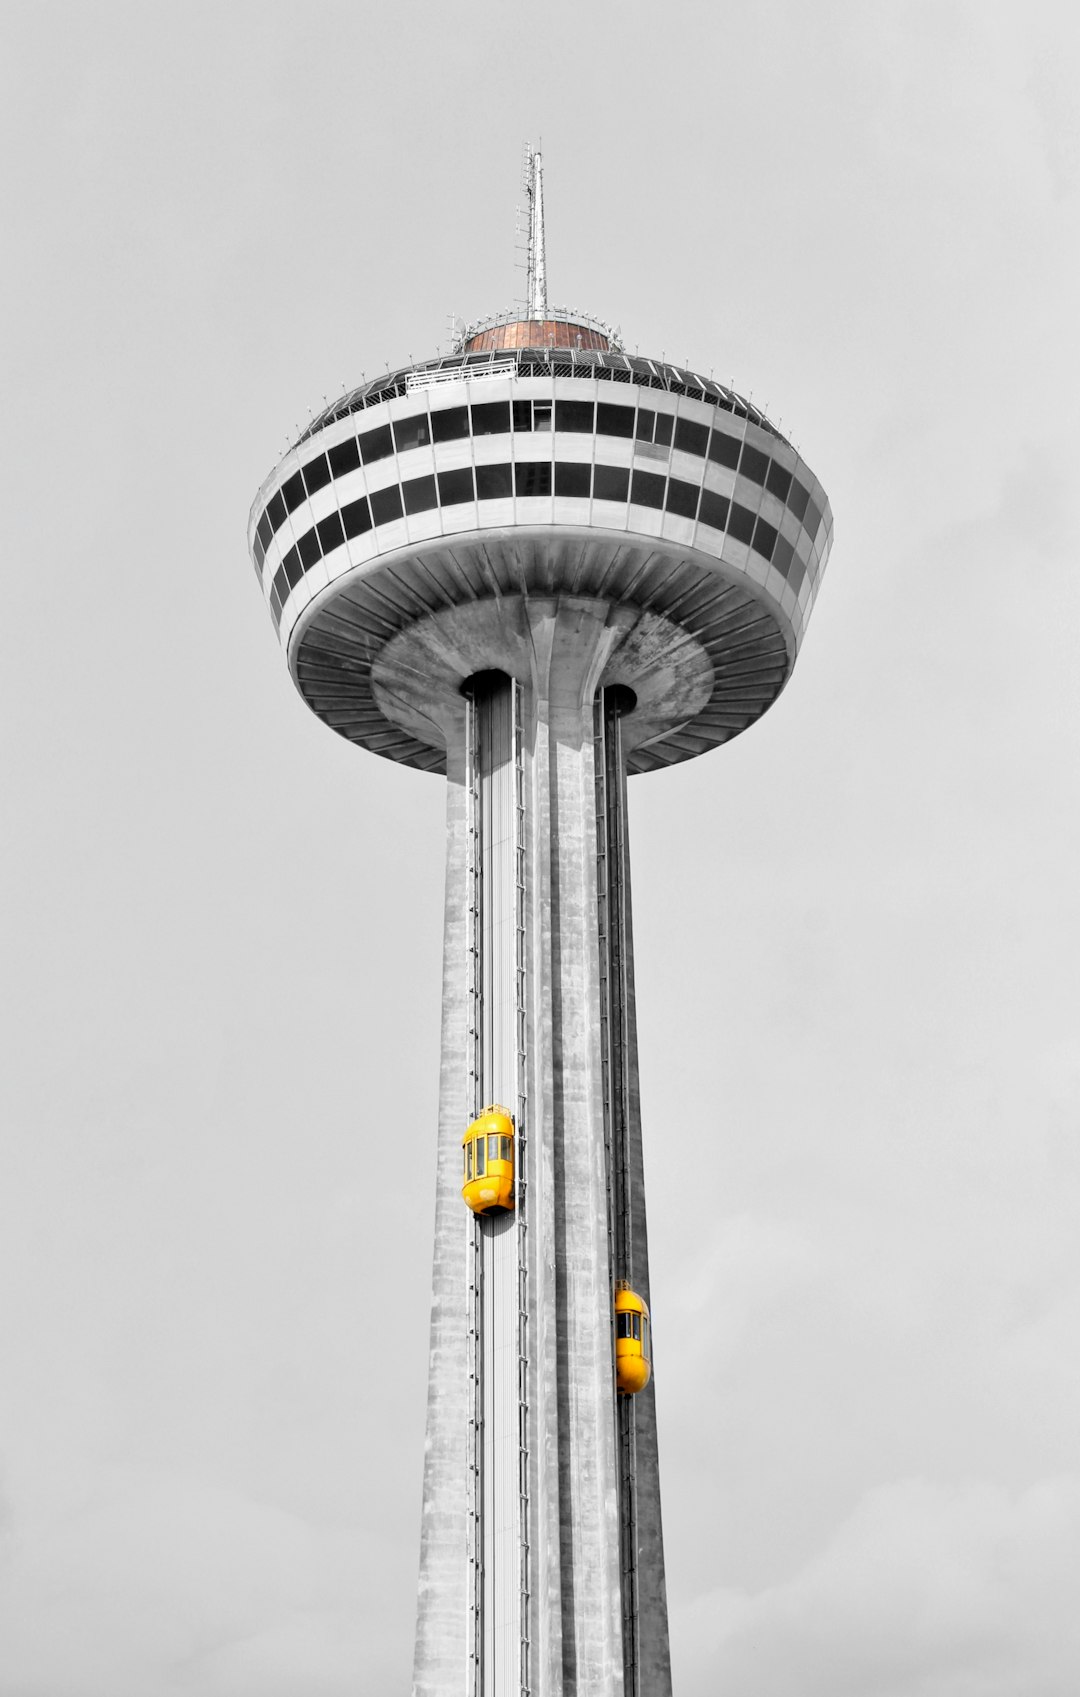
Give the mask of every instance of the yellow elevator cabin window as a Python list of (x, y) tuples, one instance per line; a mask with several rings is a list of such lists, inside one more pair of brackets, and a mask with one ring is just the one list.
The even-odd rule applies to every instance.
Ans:
[(508, 1110), (497, 1104), (489, 1105), (470, 1125), (463, 1135), (464, 1165), (463, 1199), (474, 1213), (481, 1215), (500, 1210), (514, 1210), (514, 1121)]

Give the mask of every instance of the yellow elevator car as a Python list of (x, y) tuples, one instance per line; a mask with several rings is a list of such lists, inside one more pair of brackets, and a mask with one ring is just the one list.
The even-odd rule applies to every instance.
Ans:
[(651, 1345), (649, 1312), (644, 1300), (623, 1281), (616, 1284), (615, 1305), (615, 1323), (616, 1379), (618, 1391), (627, 1394), (634, 1394), (643, 1390), (649, 1381), (651, 1373)]
[(479, 1117), (470, 1124), (463, 1137), (463, 1199), (476, 1214), (514, 1209), (514, 1122), (508, 1111), (500, 1105), (494, 1104), (485, 1108)]

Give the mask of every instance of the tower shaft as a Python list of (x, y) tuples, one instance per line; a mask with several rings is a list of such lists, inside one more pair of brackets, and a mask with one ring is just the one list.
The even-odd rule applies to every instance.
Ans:
[[(439, 1167), (420, 1595), (414, 1686), (416, 1697), (664, 1697), (670, 1682), (652, 1390), (620, 1398), (614, 1384), (612, 1296), (617, 1277), (648, 1287), (634, 1019), (624, 774), (616, 696), (597, 710), (597, 687), (615, 633), (594, 601), (564, 597), (529, 607), (533, 662), (528, 682), (479, 680), (448, 738), (448, 842)], [(499, 1099), (518, 1120), (518, 1192), (515, 1212), (474, 1220), (460, 1200), (460, 1134), (473, 1113)]]

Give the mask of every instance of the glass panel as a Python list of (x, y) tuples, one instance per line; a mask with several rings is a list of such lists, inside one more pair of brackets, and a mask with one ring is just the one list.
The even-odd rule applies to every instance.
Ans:
[(696, 514), (699, 491), (697, 486), (679, 479), (671, 478), (668, 485), (666, 504), (668, 511), (693, 519)]
[(551, 494), (552, 482), (551, 464), (547, 461), (540, 462), (529, 461), (518, 463), (515, 468), (516, 492), (519, 496), (547, 496)]
[(305, 533), (299, 540), (297, 545), (300, 558), (305, 570), (315, 563), (321, 556), (321, 548), (316, 530), (312, 529)]
[(360, 465), (360, 452), (356, 438), (349, 438), (328, 450), (327, 457), (334, 478), (345, 476)]
[(433, 508), (437, 505), (435, 477), (429, 475), (404, 482), (402, 488), (406, 513), (412, 514), (419, 513)]
[(261, 568), (265, 559), (265, 547), (257, 531), (253, 545), (253, 553), (261, 574)]
[(709, 436), (708, 426), (681, 417), (676, 424), (674, 442), (676, 448), (702, 457), (706, 454)]
[(499, 1158), (507, 1162), (512, 1161), (512, 1140), (510, 1136), (502, 1135), (500, 1138)]
[(281, 491), (288, 512), (291, 513), (305, 498), (304, 484), (300, 472), (296, 471), (283, 485)]
[(631, 1334), (630, 1327), (630, 1322), (631, 1316), (626, 1313), (618, 1313), (616, 1316), (616, 1336), (622, 1339), (629, 1338)]
[(512, 490), (512, 467), (508, 464), (488, 466), (477, 466), (476, 471), (476, 490), (478, 499), (485, 499), (511, 496)]
[(301, 566), (298, 548), (294, 545), (284, 556), (281, 569), (284, 573), (290, 588), (296, 586), (303, 574)]
[(787, 503), (790, 511), (801, 521), (806, 510), (809, 500), (809, 494), (798, 481), (793, 483)]
[(389, 425), (384, 425), (363, 434), (357, 439), (364, 465), (368, 465), (389, 456), (392, 451), (392, 440)]
[(747, 544), (751, 542), (754, 527), (755, 515), (737, 503), (732, 503), (728, 527), (728, 534), (738, 540)]
[(591, 469), (590, 465), (558, 462), (554, 469), (554, 486), (556, 496), (581, 497), (588, 498), (590, 491)]
[(708, 456), (713, 462), (734, 469), (738, 462), (741, 444), (738, 439), (720, 430), (714, 430), (708, 446)]
[(742, 475), (759, 484), (764, 485), (769, 463), (769, 458), (766, 454), (755, 448), (748, 443), (744, 443), (739, 466), (739, 470)]
[(625, 502), (628, 496), (629, 472), (627, 468), (603, 466), (597, 465), (594, 471), (594, 498), (621, 502)]
[(630, 438), (634, 435), (635, 416), (633, 407), (600, 402), (597, 406), (596, 433), (605, 435)]
[(372, 528), (372, 520), (367, 497), (362, 497), (342, 507), (342, 517), (346, 538), (358, 537)]
[(822, 515), (815, 502), (811, 500), (808, 503), (803, 522), (805, 528), (812, 540), (815, 538), (821, 522)]
[(654, 442), (661, 445), (670, 445), (672, 440), (673, 424), (673, 419), (671, 415), (657, 411), (654, 433)]
[(469, 419), (467, 406), (459, 406), (431, 412), (431, 428), (433, 441), (440, 442), (463, 438), (469, 436)]
[(438, 473), (438, 485), (440, 502), (444, 506), (467, 501), (473, 501), (474, 495), (473, 472), (471, 466)]
[(510, 407), (508, 402), (497, 402), (471, 406), (473, 434), (478, 435), (510, 433)]
[(399, 453), (407, 451), (418, 446), (427, 445), (430, 439), (426, 413), (411, 416), (405, 419), (395, 421), (393, 427), (396, 446)]
[(637, 415), (636, 434), (637, 440), (645, 442), (652, 442), (654, 426), (656, 416), (654, 410), (639, 407)]
[(302, 468), (305, 485), (309, 496), (330, 482), (332, 474), (326, 455), (320, 454)]
[(482, 1176), (486, 1173), (485, 1146), (484, 1138), (480, 1136), (475, 1141), (476, 1163), (476, 1177)]
[(319, 522), (316, 528), (321, 549), (324, 555), (330, 552), (344, 541), (344, 533), (340, 514), (336, 510)]
[(487, 1138), (487, 1157), (489, 1162), (494, 1161), (499, 1159), (499, 1152), (500, 1138), (498, 1134), (489, 1134)]
[(773, 526), (759, 516), (756, 523), (752, 547), (767, 560), (771, 560), (776, 543), (778, 534)]
[(726, 529), (730, 504), (728, 499), (708, 489), (703, 489), (701, 496), (699, 519), (703, 523), (721, 532)]
[(291, 588), (284, 563), (277, 570), (272, 583), (272, 597), (277, 597), (279, 604), (283, 605)]
[(371, 494), (370, 501), (372, 517), (376, 525), (386, 524), (402, 517), (402, 509), (400, 488), (396, 485), (392, 485), (387, 488)]
[(466, 1175), (469, 1180), (473, 1177), (473, 1156), (474, 1148), (473, 1141), (471, 1140), (465, 1145), (466, 1161)]
[(772, 562), (785, 576), (789, 576), (789, 570), (794, 551), (792, 545), (784, 536), (779, 535), (775, 546), (772, 558)]
[(513, 427), (515, 432), (532, 432), (532, 402), (527, 400), (516, 400), (512, 403)]
[(279, 492), (271, 498), (266, 510), (267, 516), (274, 532), (278, 530), (284, 522), (286, 516), (286, 507)]
[(549, 431), (552, 427), (552, 408), (550, 403), (537, 401), (533, 406), (533, 431)]
[(643, 1316), (642, 1335), (642, 1346), (643, 1354), (647, 1360), (651, 1359), (651, 1329), (649, 1319)]
[(270, 544), (274, 531), (268, 512), (264, 511), (259, 521), (257, 529), (257, 534), (265, 550)]
[(634, 1339), (640, 1341), (641, 1335), (641, 1316), (635, 1312), (631, 1317), (633, 1330), (632, 1333)]
[(555, 429), (559, 431), (578, 432), (593, 432), (593, 402), (556, 399), (555, 405)]
[(766, 488), (783, 502), (786, 498), (792, 481), (792, 474), (781, 466), (774, 460), (770, 465), (766, 481)]
[(631, 501), (638, 504), (658, 509), (662, 509), (665, 481), (664, 477), (635, 469), (633, 477)]

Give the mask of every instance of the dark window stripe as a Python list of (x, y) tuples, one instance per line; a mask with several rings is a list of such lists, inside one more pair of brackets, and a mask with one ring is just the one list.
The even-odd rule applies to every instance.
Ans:
[(770, 465), (766, 481), (766, 488), (783, 502), (786, 498), (792, 481), (792, 474), (774, 460)]
[(341, 514), (346, 538), (353, 538), (365, 533), (372, 528), (372, 520), (369, 503), (366, 497), (360, 497), (342, 508)]
[(305, 491), (302, 477), (298, 470), (282, 485), (281, 492), (286, 508), (289, 513), (293, 512), (305, 499)]
[(687, 419), (680, 418), (676, 421), (674, 444), (677, 449), (702, 457), (706, 454), (709, 437), (709, 426)]
[(392, 450), (392, 440), (389, 425), (383, 425), (359, 436), (358, 442), (363, 464), (368, 465), (390, 456)]
[(274, 528), (270, 520), (268, 511), (264, 510), (257, 527), (257, 534), (263, 546), (264, 550), (268, 548), (274, 534)]
[(330, 553), (333, 549), (342, 544), (345, 539), (341, 516), (338, 512), (334, 511), (318, 523), (316, 528), (320, 545), (323, 555)]
[(770, 461), (768, 456), (748, 443), (744, 443), (739, 469), (740, 474), (760, 485), (764, 485)]
[(474, 500), (473, 467), (467, 467), (438, 472), (438, 487), (440, 503), (444, 506)]
[(333, 475), (326, 454), (320, 454), (302, 467), (305, 484), (309, 497), (330, 482)]
[(624, 502), (628, 499), (629, 477), (628, 468), (597, 465), (594, 472), (594, 499)]
[(594, 428), (594, 407), (592, 402), (556, 399), (554, 414), (554, 426), (556, 431), (584, 433), (592, 433)]
[(390, 523), (402, 517), (401, 491), (398, 485), (391, 485), (384, 489), (373, 493), (369, 497), (373, 521), (377, 525)]
[(552, 471), (550, 461), (522, 461), (515, 464), (515, 486), (517, 495), (523, 497), (537, 497), (550, 496), (552, 489)]
[(470, 434), (468, 409), (465, 405), (431, 412), (431, 426), (433, 441), (438, 442), (467, 438)]
[(321, 558), (321, 549), (316, 529), (311, 529), (300, 538), (297, 545), (297, 549), (302, 567), (305, 571)]
[(670, 478), (665, 503), (668, 511), (693, 519), (696, 515), (699, 492), (698, 486), (677, 478)]
[(755, 527), (752, 545), (755, 551), (762, 555), (766, 559), (771, 561), (778, 537), (778, 531), (759, 514)]
[(715, 463), (734, 469), (738, 463), (741, 441), (723, 431), (713, 429), (708, 448), (708, 457)]
[(476, 467), (476, 488), (477, 498), (481, 500), (511, 496), (513, 488), (511, 464), (502, 464)]
[(344, 477), (360, 466), (360, 448), (356, 438), (350, 438), (328, 449), (327, 457), (333, 478)]
[(435, 475), (428, 475), (407, 481), (402, 486), (405, 510), (409, 514), (415, 514), (435, 508), (437, 504)]
[(726, 530), (729, 515), (730, 503), (728, 499), (708, 489), (702, 490), (699, 518), (701, 522), (720, 532)]
[(473, 435), (508, 434), (510, 430), (510, 409), (509, 402), (497, 402), (475, 405), (471, 407)]
[(634, 435), (635, 414), (633, 407), (601, 402), (597, 406), (596, 434), (630, 438)]
[(749, 545), (752, 539), (755, 520), (755, 515), (747, 509), (737, 503), (732, 503), (728, 526), (728, 534), (737, 540)]
[(634, 470), (631, 499), (634, 503), (658, 509), (662, 508), (665, 481), (664, 477), (639, 470)]
[(574, 498), (588, 498), (590, 493), (591, 467), (587, 464), (568, 462), (557, 462), (554, 469), (554, 484), (556, 496), (562, 496)]
[(809, 492), (796, 480), (792, 485), (787, 504), (789, 509), (798, 520), (802, 520), (809, 501)]

